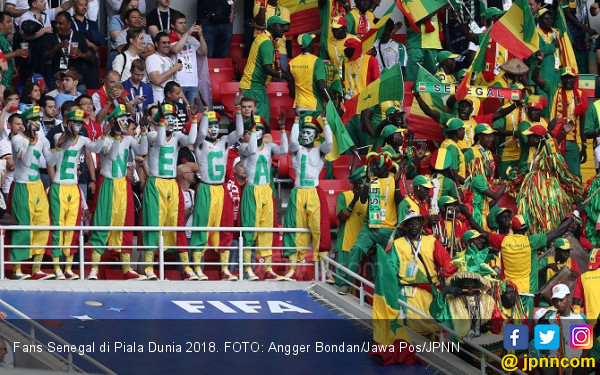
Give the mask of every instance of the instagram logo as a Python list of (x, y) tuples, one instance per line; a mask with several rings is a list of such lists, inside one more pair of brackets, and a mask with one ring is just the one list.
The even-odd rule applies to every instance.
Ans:
[(593, 329), (592, 325), (570, 325), (570, 347), (573, 349), (591, 349), (593, 345), (592, 335)]

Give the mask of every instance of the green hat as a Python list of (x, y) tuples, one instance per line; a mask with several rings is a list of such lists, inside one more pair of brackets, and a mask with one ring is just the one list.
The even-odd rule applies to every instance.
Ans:
[(428, 178), (422, 175), (417, 175), (413, 180), (413, 188), (417, 187), (418, 186), (422, 186), (428, 188), (432, 188), (435, 186), (430, 182), (432, 181)]
[(477, 124), (474, 130), (474, 133), (477, 134), (491, 134), (495, 133), (495, 130), (491, 128), (488, 124), (482, 123), (478, 123), (480, 124)]
[(385, 114), (386, 117), (388, 117), (393, 114), (397, 112), (405, 112), (404, 108), (400, 106), (397, 106), (393, 105), (386, 109)]
[(76, 109), (66, 113), (66, 117), (67, 121), (82, 122), (83, 122), (87, 115), (83, 110), (79, 109)]
[(29, 120), (34, 120), (38, 119), (39, 120), (41, 118), (40, 113), (40, 107), (38, 106), (33, 106), (23, 111), (19, 116), (19, 118), (25, 122)]
[(443, 206), (447, 204), (451, 204), (456, 202), (458, 201), (454, 198), (446, 195), (447, 196), (442, 196), (438, 201), (438, 206)]
[(482, 236), (482, 234), (476, 230), (469, 230), (463, 234), (462, 240), (464, 244), (466, 244), (471, 240)]
[(503, 15), (507, 12), (494, 7), (489, 7), (491, 8), (487, 8), (484, 12), (483, 15), (485, 19), (488, 19), (494, 16), (499, 15)]
[(220, 116), (217, 112), (213, 111), (208, 111), (206, 113), (209, 123), (220, 123)]
[(403, 133), (407, 130), (406, 129), (395, 127), (397, 126), (391, 125), (386, 125), (383, 129), (381, 133), (381, 135), (384, 139), (393, 134), (397, 132), (399, 133)]
[(567, 239), (563, 238), (558, 238), (554, 243), (555, 248), (559, 248), (565, 250), (571, 250), (571, 246), (569, 241)]
[[(266, 130), (268, 125), (267, 124), (266, 119), (258, 115), (254, 115), (254, 122), (256, 123), (256, 127), (261, 127)], [(249, 118), (244, 121), (244, 127), (245, 131), (250, 131), (253, 127), (251, 118)]]
[[(176, 112), (174, 106), (170, 104), (164, 104), (160, 107), (162, 107), (162, 111), (164, 116), (171, 115), (176, 116)], [(157, 112), (154, 117), (154, 121), (156, 122), (160, 121), (160, 111), (157, 111)]]
[(576, 76), (577, 76), (577, 73), (573, 67), (565, 66), (567, 67), (562, 68), (561, 72), (560, 70), (561, 76), (567, 75)]
[(125, 117), (129, 116), (124, 105), (122, 104), (121, 104), (115, 108), (107, 117), (107, 120), (110, 121), (114, 119), (116, 119), (120, 117)]
[(392, 159), (393, 160), (397, 159), (400, 156), (391, 146), (387, 145), (385, 146), (380, 148), (380, 152), (382, 155), (386, 155)]
[(276, 23), (284, 25), (290, 24), (290, 22), (284, 20), (280, 17), (275, 15), (270, 17), (269, 18), (266, 23), (266, 28), (267, 28), (271, 25)]
[(458, 118), (452, 118), (446, 122), (446, 129), (450, 131), (457, 130), (464, 127), (464, 125), (463, 121)]
[(362, 178), (366, 177), (366, 167), (363, 165), (356, 169), (355, 170), (348, 178), (349, 178), (350, 182), (354, 183)]
[(499, 206), (497, 204), (490, 208), (490, 209), (488, 217), (488, 226), (492, 229), (498, 229), (497, 218), (500, 214), (506, 211), (508, 211), (512, 213), (512, 210), (508, 208)]
[(297, 39), (298, 43), (301, 48), (305, 48), (309, 46), (309, 45), (315, 37), (315, 35), (313, 34), (303, 33), (305, 34), (300, 34)]
[(454, 59), (459, 57), (459, 55), (448, 51), (442, 51), (437, 54), (437, 62), (441, 64), (441, 63), (450, 58), (452, 58)]
[(301, 122), (301, 127), (306, 127), (314, 129), (317, 131), (317, 135), (323, 131), (323, 127), (319, 121), (317, 117), (312, 116), (308, 115), (310, 116), (304, 116)]

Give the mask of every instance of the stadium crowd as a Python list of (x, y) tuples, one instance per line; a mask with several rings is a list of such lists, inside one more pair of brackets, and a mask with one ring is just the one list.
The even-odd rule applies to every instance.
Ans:
[[(588, 150), (589, 139), (600, 144), (600, 105), (584, 87), (597, 62), (589, 62), (597, 34), (587, 20), (599, 13), (597, 0), (589, 8), (584, 0), (545, 1), (401, 1), (384, 10), (377, 0), (317, 0), (320, 32), (290, 35), (291, 11), (276, 0), (256, 0), (252, 9), (254, 34), (232, 109), (214, 111), (207, 59), (229, 56), (235, 14), (233, 0), (198, 1), (197, 21), (170, 6), (171, 0), (158, 0), (158, 8), (147, 10), (145, 0), (106, 0), (108, 37), (98, 31), (98, 0), (71, 0), (49, 5), (48, 0), (8, 1), (0, 17), (1, 81), (0, 144), (3, 224), (125, 226), (278, 227), (274, 191), (275, 161), (290, 156), (293, 186), (283, 217), (283, 227), (310, 229), (310, 233), (284, 233), (282, 256), (292, 264), (304, 262), (312, 243), (314, 262), (334, 252), (337, 263), (373, 279), (378, 267), (358, 267), (380, 250), (385, 250), (399, 281), (401, 299), (472, 339), (500, 333), (504, 324), (556, 323), (565, 318), (581, 324), (600, 315), (600, 233), (595, 225), (600, 217), (600, 179), (594, 176), (600, 161), (600, 150)], [(17, 230), (10, 234), (11, 261), (34, 260), (30, 272), (15, 263), (13, 279), (78, 279), (72, 265), (79, 238), (79, 231)], [(233, 242), (232, 232), (164, 232), (164, 248), (176, 245), (184, 280), (208, 280), (202, 268), (204, 246), (229, 247)], [(106, 244), (119, 253), (124, 279), (158, 279), (151, 265), (140, 274), (130, 266), (133, 232), (97, 230), (89, 233), (92, 266), (85, 278), (95, 280)], [(251, 246), (257, 244), (256, 257), (264, 259), (264, 279), (287, 280), (297, 278), (296, 266), (290, 265), (283, 276), (273, 270), (273, 232), (243, 233), (243, 263), (251, 263)], [(318, 183), (335, 175), (336, 159), (351, 158), (343, 185), (351, 186), (337, 195), (336, 219), (330, 221), (327, 198)], [(271, 114), (269, 82), (287, 83), (294, 106)], [(159, 243), (159, 232), (143, 231), (139, 236), (146, 262), (153, 262)], [(238, 280), (226, 265), (232, 256), (228, 250), (218, 250), (222, 280)], [(590, 350), (564, 349), (539, 355), (580, 357), (590, 355)], [(350, 290), (341, 278), (328, 277), (344, 295)], [(45, 253), (56, 263), (53, 272), (41, 268)], [(260, 279), (248, 264), (243, 271), (246, 280)], [(394, 23), (391, 15), (398, 6), (405, 18)], [(594, 355), (598, 360), (600, 344), (595, 338)], [(339, 225), (333, 244), (331, 224)], [(406, 23), (406, 38), (396, 33)], [(103, 52), (108, 66), (101, 66)]]

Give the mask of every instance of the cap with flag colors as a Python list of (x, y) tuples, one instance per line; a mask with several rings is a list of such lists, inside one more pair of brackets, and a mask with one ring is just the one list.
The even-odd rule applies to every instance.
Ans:
[(516, 230), (519, 230), (524, 229), (528, 227), (528, 223), (523, 215), (514, 215), (512, 218), (512, 228)]
[(444, 205), (456, 203), (457, 201), (456, 199), (450, 196), (444, 195), (446, 196), (442, 196), (438, 201), (438, 206), (443, 207)]
[(463, 234), (462, 241), (465, 244), (467, 244), (470, 240), (481, 237), (482, 235), (481, 233), (476, 230), (470, 230), (468, 231), (467, 231)]
[(487, 124), (483, 123), (480, 123), (476, 125), (474, 131), (475, 134), (494, 134), (495, 132), (496, 131)]
[(522, 132), (523, 135), (534, 135), (543, 136), (547, 134), (547, 130), (544, 126), (540, 125), (535, 125)]
[(429, 178), (426, 177), (422, 175), (417, 175), (413, 180), (413, 187), (415, 188), (418, 186), (422, 186), (426, 188), (433, 188), (434, 186)]
[(278, 16), (274, 15), (270, 17), (269, 18), (266, 23), (266, 28), (274, 24), (277, 24), (286, 25), (291, 23), (287, 21)]
[(309, 34), (305, 33), (298, 36), (297, 40), (299, 45), (301, 48), (305, 48), (308, 47), (315, 37), (315, 34)]
[(347, 27), (347, 21), (345, 17), (343, 16), (337, 16), (332, 19), (331, 26), (333, 29), (337, 29), (343, 27)]
[(457, 54), (455, 54), (449, 51), (442, 51), (438, 53), (436, 58), (438, 63), (440, 63), (440, 64), (446, 60), (451, 58), (454, 59), (459, 57), (459, 55)]
[(446, 124), (446, 128), (447, 130), (452, 131), (457, 130), (464, 127), (464, 123), (461, 119), (457, 118), (453, 118), (449, 120), (448, 120)]
[(25, 121), (30, 120), (39, 120), (40, 118), (40, 107), (38, 106), (32, 106), (24, 111), (18, 116), (21, 120)]
[(548, 105), (547, 100), (545, 97), (538, 95), (530, 95), (527, 99), (526, 107), (531, 108), (536, 108), (541, 110)]

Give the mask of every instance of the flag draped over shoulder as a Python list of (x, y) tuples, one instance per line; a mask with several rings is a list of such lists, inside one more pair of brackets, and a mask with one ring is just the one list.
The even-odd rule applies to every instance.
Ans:
[(412, 343), (411, 338), (399, 318), (399, 288), (397, 275), (393, 272), (392, 264), (395, 253), (386, 254), (384, 250), (381, 246), (377, 245), (377, 268), (373, 300), (373, 324), (374, 328), (373, 335), (374, 345), (378, 350), (371, 350), (371, 355), (382, 358), (384, 365), (400, 363), (409, 364), (415, 364), (418, 360), (415, 353), (408, 350), (400, 350), (400, 342)]
[[(441, 128), (436, 121), (427, 116), (420, 108), (417, 102), (413, 99), (408, 117), (408, 127), (414, 134), (414, 139), (426, 139), (434, 141), (443, 141), (445, 138), (442, 133)], [(444, 97), (440, 95), (428, 93), (421, 93), (421, 97), (430, 107), (439, 111), (445, 111)], [(409, 64), (417, 64), (417, 78), (415, 83), (417, 86), (420, 82), (429, 83), (440, 83), (440, 81), (419, 64), (409, 60)]]
[(409, 27), (415, 31), (421, 33), (420, 29), (417, 24), (442, 8), (448, 5), (448, 0), (396, 0), (396, 4), (404, 15)]
[(291, 22), (290, 25), (290, 31), (285, 35), (297, 35), (320, 29), (320, 24), (318, 10), (318, 0), (279, 0), (278, 5), (285, 7), (289, 10)]
[(332, 101), (330, 100), (326, 106), (326, 115), (328, 122), (333, 134), (333, 147), (331, 152), (326, 156), (326, 160), (333, 161), (339, 158), (339, 156), (355, 145), (354, 144), (336, 110)]
[(485, 56), (485, 52), (488, 46), (490, 38), (491, 29), (489, 29), (483, 37), (480, 42), (479, 47), (472, 63), (468, 69), (461, 82), (457, 90), (456, 95), (457, 100), (463, 99), (467, 94), (473, 75), (483, 71), (486, 65)]
[(361, 38), (362, 46), (362, 53), (365, 54), (369, 52), (376, 40), (380, 39), (384, 31), (386, 22), (391, 16), (396, 5), (393, 3), (388, 9), (369, 31)]
[(573, 68), (578, 73), (578, 68), (573, 48), (568, 30), (564, 13), (561, 5), (559, 1), (559, 6), (557, 7), (555, 20), (554, 27), (559, 31), (560, 35), (558, 39), (560, 46), (560, 59), (562, 66), (568, 66)]
[(504, 47), (519, 59), (523, 59), (527, 58), (539, 50), (539, 35), (536, 31), (536, 24), (528, 4), (527, 0), (515, 0), (507, 12), (497, 21), (492, 26), (490, 35), (492, 39)]
[(361, 111), (385, 101), (403, 101), (404, 94), (403, 90), (404, 84), (401, 67), (397, 64), (392, 67), (384, 71), (380, 78), (372, 82), (360, 93), (356, 95), (344, 103), (345, 112), (343, 116), (343, 123), (347, 123), (354, 116), (361, 113)]

